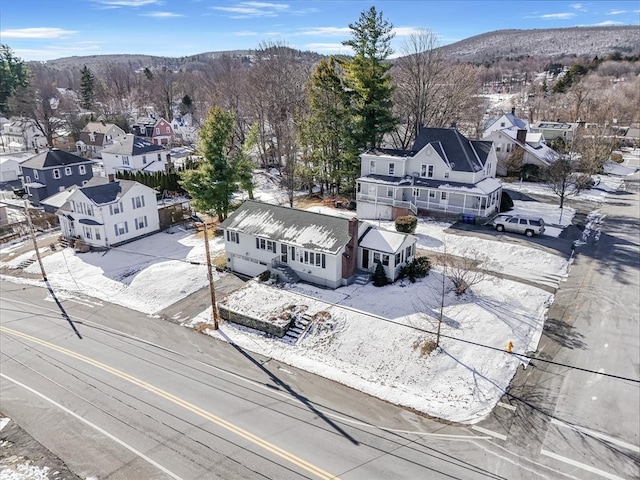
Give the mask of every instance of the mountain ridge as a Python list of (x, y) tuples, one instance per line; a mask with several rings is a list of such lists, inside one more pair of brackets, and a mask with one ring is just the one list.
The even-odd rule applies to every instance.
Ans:
[[(640, 55), (640, 26), (620, 26), (579, 27), (544, 29), (506, 29), (482, 33), (438, 48), (451, 61), (475, 63), (492, 63), (501, 59), (514, 59), (533, 56), (553, 58), (572, 56), (605, 56), (617, 52), (624, 56)], [(93, 68), (109, 63), (127, 63), (133, 68), (155, 67), (166, 66), (172, 68), (178, 68), (206, 62), (223, 56), (249, 56), (255, 49), (248, 50), (211, 51), (180, 57), (169, 57), (141, 54), (111, 54), (67, 57), (41, 62), (47, 65), (61, 68), (86, 66)], [(309, 51), (300, 54), (320, 58), (324, 55)]]

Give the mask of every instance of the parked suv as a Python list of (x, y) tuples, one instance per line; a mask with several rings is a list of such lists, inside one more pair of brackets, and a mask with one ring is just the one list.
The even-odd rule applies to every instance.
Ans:
[(508, 215), (506, 216), (498, 216), (493, 222), (495, 229), (501, 232), (505, 231), (517, 233), (523, 233), (529, 237), (533, 236), (535, 234), (542, 235), (545, 230), (544, 220), (540, 218), (529, 217), (521, 215)]

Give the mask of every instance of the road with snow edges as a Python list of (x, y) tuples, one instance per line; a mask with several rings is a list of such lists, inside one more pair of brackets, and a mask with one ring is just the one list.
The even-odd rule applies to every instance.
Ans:
[[(84, 478), (349, 478), (580, 478), (638, 479), (639, 456), (638, 383), (533, 361), (531, 367), (518, 373), (509, 392), (487, 420), (473, 427), (443, 425), (302, 371), (207, 338), (173, 324), (110, 304), (62, 302), (83, 339), (78, 338), (42, 289), (4, 284), (0, 292), (2, 310), (0, 396), (3, 410)], [(627, 181), (627, 192), (589, 216), (570, 276), (557, 293), (538, 354), (558, 362), (637, 379), (639, 360), (638, 327), (638, 187), (637, 176)]]

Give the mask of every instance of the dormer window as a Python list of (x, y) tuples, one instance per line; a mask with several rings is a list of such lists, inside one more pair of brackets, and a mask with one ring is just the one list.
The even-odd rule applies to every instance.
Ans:
[(388, 174), (390, 175), (394, 175), (395, 169), (395, 164), (393, 163), (389, 163), (388, 168)]
[(501, 122), (500, 126), (503, 127), (507, 126), (506, 125), (505, 122)]
[(371, 160), (370, 162), (370, 166), (369, 173), (375, 173), (376, 171), (376, 164), (375, 160)]

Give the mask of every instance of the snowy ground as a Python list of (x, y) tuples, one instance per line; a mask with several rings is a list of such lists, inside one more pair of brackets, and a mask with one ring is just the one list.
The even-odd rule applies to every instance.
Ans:
[[(449, 223), (420, 220), (416, 234), (419, 249), (463, 256), (479, 255), (488, 258), (485, 267), (495, 273), (460, 297), (455, 296), (447, 280), (445, 284), (441, 349), (424, 355), (420, 347), (437, 327), (442, 285), (441, 272), (435, 267), (428, 277), (414, 284), (404, 281), (382, 288), (354, 285), (333, 290), (325, 290), (301, 284), (279, 288), (252, 281), (224, 300), (233, 308), (261, 315), (275, 314), (287, 305), (298, 305), (309, 313), (326, 312), (295, 346), (230, 323), (224, 323), (216, 337), (354, 387), (379, 397), (447, 420), (474, 423), (486, 416), (503, 394), (519, 365), (527, 363), (524, 358), (502, 352), (511, 341), (515, 352), (522, 353), (535, 350), (541, 334), (547, 309), (554, 297), (545, 290), (519, 282), (500, 278), (500, 273), (556, 287), (569, 270), (567, 259), (531, 247), (448, 233)], [(49, 281), (60, 297), (89, 302), (85, 296), (122, 305), (151, 315), (207, 285), (203, 237), (175, 229), (173, 234), (161, 233), (100, 253), (77, 254), (71, 249), (48, 253), (43, 260)], [(566, 207), (562, 213), (552, 204), (533, 202), (516, 202), (515, 209), (542, 217), (559, 231), (569, 222), (574, 212)], [(282, 204), (286, 198), (265, 173), (255, 197)], [(0, 267), (14, 268), (30, 254), (16, 256), (16, 245), (0, 248)], [(209, 320), (209, 311), (185, 321), (190, 327)], [(42, 284), (38, 280), (2, 275), (2, 281)], [(219, 236), (210, 241), (212, 256), (222, 252), (223, 244)], [(354, 215), (348, 211), (314, 207), (318, 211), (341, 215)], [(602, 185), (620, 185), (620, 178), (602, 177)], [(26, 273), (39, 274), (38, 263), (25, 268)], [(393, 229), (392, 222), (380, 222), (381, 227)]]

